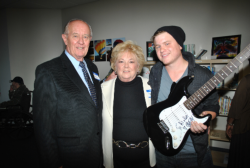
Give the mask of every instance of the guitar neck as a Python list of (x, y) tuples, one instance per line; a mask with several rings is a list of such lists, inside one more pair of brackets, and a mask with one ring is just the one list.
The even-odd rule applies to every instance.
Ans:
[(208, 81), (192, 95), (184, 102), (184, 106), (188, 109), (190, 110), (192, 109), (202, 101), (204, 97), (205, 97), (220, 83), (233, 72), (238, 68), (238, 66), (242, 64), (246, 59), (250, 57), (250, 43), (249, 45), (225, 66), (214, 76)]

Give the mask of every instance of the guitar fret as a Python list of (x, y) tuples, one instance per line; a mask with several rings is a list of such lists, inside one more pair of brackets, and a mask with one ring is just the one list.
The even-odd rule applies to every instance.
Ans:
[(200, 96), (199, 92), (197, 91), (194, 93), (199, 101), (203, 100), (202, 99)]
[(227, 69), (232, 73), (233, 72), (230, 68), (226, 66)]
[(239, 59), (243, 61), (242, 62), (245, 60), (245, 58), (244, 60), (242, 56), (240, 56)]
[(213, 78), (210, 79), (210, 81), (214, 84), (215, 88), (218, 84), (215, 83), (217, 82), (213, 80)]
[(199, 101), (195, 96), (194, 94), (193, 96), (191, 96), (193, 101), (194, 101), (198, 103)]
[(216, 73), (223, 79), (225, 79), (220, 75), (222, 75), (224, 74)]
[(209, 80), (199, 89), (191, 96), (184, 102), (185, 107), (190, 110), (193, 108), (207, 95), (220, 83), (236, 69), (237, 69), (238, 66), (244, 62), (244, 60), (250, 57), (250, 43), (246, 48), (231, 61), (224, 67), (215, 75)]
[(216, 83), (217, 83), (216, 87), (220, 82), (216, 76), (216, 74), (213, 78), (217, 79), (216, 80), (212, 80)]
[(184, 105), (188, 110), (191, 110), (192, 109), (189, 105), (188, 101), (186, 101), (185, 100)]
[(213, 87), (210, 83), (209, 81), (207, 82), (211, 88), (212, 90), (213, 88)]
[(228, 75), (223, 69), (222, 67), (221, 71), (225, 72), (223, 73), (226, 74), (227, 77)]
[[(203, 91), (199, 89), (195, 92), (198, 92), (201, 96), (202, 98), (203, 99), (206, 95), (202, 92)], [(201, 93), (202, 93), (203, 94), (201, 94)]]
[(190, 104), (192, 108), (196, 105), (191, 101)]
[(236, 56), (235, 59), (236, 59), (241, 63), (242, 63)]
[(206, 95), (203, 91), (202, 89), (199, 89), (204, 96), (203, 95), (203, 99)]
[(215, 77), (216, 77), (219, 82), (221, 82), (224, 78), (218, 73), (220, 72), (216, 73)]
[(231, 63), (235, 68), (236, 70), (237, 66), (233, 63), (233, 60)]
[(209, 92), (208, 88), (203, 85), (203, 90), (207, 92), (208, 94)]

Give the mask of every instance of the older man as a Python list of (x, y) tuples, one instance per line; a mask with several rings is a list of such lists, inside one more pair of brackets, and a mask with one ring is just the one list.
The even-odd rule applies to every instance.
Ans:
[(60, 56), (38, 66), (36, 70), (36, 78), (34, 86), (34, 98), (33, 102), (34, 108), (34, 126), (36, 138), (39, 148), (42, 167), (51, 168), (56, 168), (61, 167), (66, 168), (68, 167), (73, 168), (78, 167), (94, 168), (101, 167), (102, 157), (101, 137), (102, 123), (101, 115), (102, 109), (102, 99), (101, 88), (99, 83), (98, 68), (89, 60), (84, 58), (88, 51), (90, 41), (92, 37), (92, 32), (91, 28), (85, 21), (74, 19), (69, 21), (62, 36), (64, 42), (66, 46), (66, 50)]

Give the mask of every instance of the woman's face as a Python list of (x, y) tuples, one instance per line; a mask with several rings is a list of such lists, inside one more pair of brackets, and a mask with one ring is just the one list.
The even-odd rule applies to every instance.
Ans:
[(123, 82), (129, 82), (133, 80), (136, 76), (138, 71), (139, 71), (139, 65), (135, 55), (127, 51), (120, 53), (115, 65), (116, 72), (119, 79)]

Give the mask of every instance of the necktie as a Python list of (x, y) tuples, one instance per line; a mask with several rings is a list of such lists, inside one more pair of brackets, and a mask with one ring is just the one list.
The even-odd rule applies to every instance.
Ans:
[(91, 80), (87, 71), (84, 63), (82, 62), (81, 61), (79, 66), (82, 68), (83, 73), (88, 85), (91, 95), (92, 99), (94, 102), (97, 107), (97, 105), (96, 93), (94, 85), (91, 81)]

